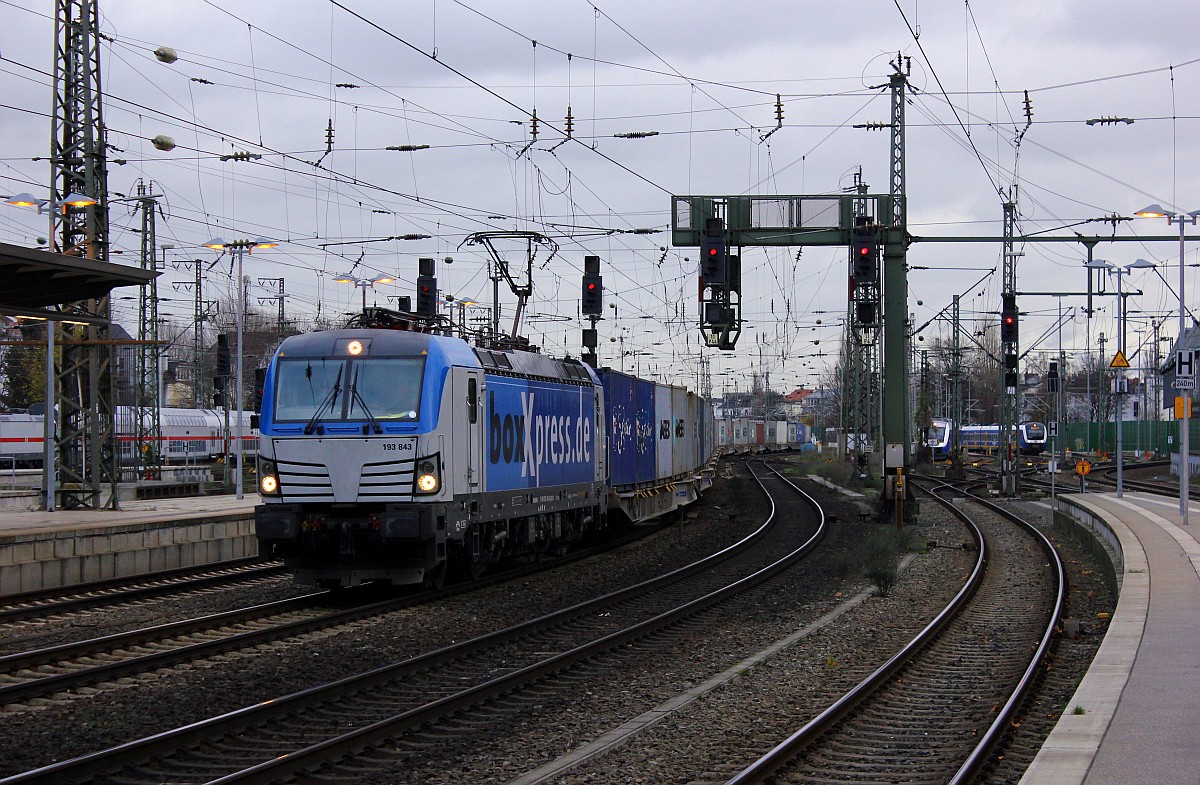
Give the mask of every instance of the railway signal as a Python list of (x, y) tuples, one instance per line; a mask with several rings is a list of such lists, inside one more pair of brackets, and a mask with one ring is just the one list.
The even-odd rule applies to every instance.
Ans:
[(218, 376), (227, 377), (231, 374), (231, 353), (228, 333), (219, 333), (217, 336), (217, 367), (216, 372)]
[(730, 246), (726, 237), (724, 226), (718, 234), (706, 234), (700, 245), (700, 275), (704, 282), (704, 286), (724, 286)]
[(738, 255), (730, 253), (730, 237), (723, 217), (706, 217), (703, 234), (699, 236), (700, 256), (699, 264), (700, 282), (699, 290), (700, 326), (706, 345), (724, 350), (732, 350), (740, 333), (742, 321), (740, 315), (740, 259)]
[(1015, 293), (1004, 293), (1001, 314), (1001, 341), (1005, 343), (1018, 343), (1019, 314), (1017, 306)]
[(418, 275), (416, 284), (417, 290), (416, 313), (422, 316), (435, 316), (437, 312), (437, 278), (431, 275)]
[(603, 289), (602, 276), (598, 273), (584, 273), (582, 287), (582, 314), (596, 316), (602, 315), (603, 295)]
[(877, 280), (879, 267), (879, 245), (875, 230), (861, 226), (855, 228), (851, 243), (851, 270), (853, 279), (857, 283), (867, 283)]
[(603, 282), (600, 273), (600, 256), (588, 255), (584, 257), (584, 271), (582, 281), (581, 311), (589, 319), (590, 327), (582, 331), (582, 344), (584, 351), (580, 354), (583, 363), (593, 368), (597, 367), (598, 363), (597, 347), (598, 343), (596, 324), (601, 319), (603, 311)]
[(416, 281), (416, 314), (423, 317), (437, 317), (438, 284), (435, 275), (435, 259), (426, 257), (418, 258), (418, 275)]

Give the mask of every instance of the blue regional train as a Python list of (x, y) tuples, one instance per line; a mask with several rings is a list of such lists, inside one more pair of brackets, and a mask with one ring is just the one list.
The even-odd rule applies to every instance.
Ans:
[(514, 555), (562, 552), (589, 531), (603, 529), (616, 509), (638, 524), (694, 501), (711, 483), (710, 459), (716, 452), (716, 432), (710, 403), (689, 391), (528, 351), (475, 348), (459, 338), (406, 330), (354, 327), (287, 337), (266, 368), (262, 392), (258, 464), (261, 505), (256, 508), (255, 524), (263, 555), (281, 556), (299, 584), (333, 587), (373, 582), (438, 585), (451, 568), (473, 579), (498, 560)]
[[(960, 447), (979, 452), (994, 452), (1000, 447), (1000, 425), (967, 425), (958, 429)], [(1014, 427), (1017, 447), (1020, 453), (1036, 455), (1042, 453), (1046, 449), (1047, 437), (1047, 428), (1042, 422), (1026, 421)], [(954, 427), (953, 420), (938, 418), (933, 421), (927, 435), (927, 443), (931, 450), (935, 459), (944, 459), (950, 456)]]

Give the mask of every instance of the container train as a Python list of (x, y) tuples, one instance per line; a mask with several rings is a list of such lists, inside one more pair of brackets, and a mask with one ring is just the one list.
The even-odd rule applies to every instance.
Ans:
[(718, 446), (724, 450), (737, 453), (748, 453), (765, 451), (796, 450), (811, 442), (811, 431), (806, 423), (744, 418), (731, 418), (727, 417), (718, 421)]
[[(236, 412), (230, 410), (227, 432), (225, 410), (165, 408), (159, 409), (160, 433), (155, 439), (139, 439), (136, 425), (137, 409), (120, 405), (114, 412), (118, 458), (122, 465), (134, 465), (137, 451), (155, 451), (162, 462), (169, 465), (213, 462), (233, 452), (232, 438), (236, 431)], [(44, 427), (42, 414), (0, 413), (0, 467), (36, 468), (42, 465), (44, 457)], [(243, 412), (243, 454), (253, 455), (257, 448), (257, 434), (251, 427), (251, 413)]]
[(709, 402), (685, 389), (523, 350), (477, 348), (458, 338), (407, 330), (352, 327), (289, 337), (282, 342), (266, 369), (259, 425), (258, 483), (262, 504), (256, 508), (255, 523), (262, 554), (282, 558), (298, 584), (336, 587), (372, 583), (439, 585), (450, 571), (475, 579), (491, 564), (512, 556), (562, 552), (587, 533), (603, 529), (618, 511), (636, 524), (651, 520), (695, 500), (711, 483), (717, 431)]
[[(960, 447), (979, 452), (993, 452), (1000, 448), (1000, 425), (968, 425), (958, 428)], [(1018, 451), (1023, 454), (1030, 455), (1040, 454), (1046, 449), (1047, 437), (1047, 428), (1042, 422), (1027, 421), (1013, 427)], [(950, 457), (954, 425), (950, 419), (936, 418), (927, 432), (927, 443), (935, 459), (945, 459)]]

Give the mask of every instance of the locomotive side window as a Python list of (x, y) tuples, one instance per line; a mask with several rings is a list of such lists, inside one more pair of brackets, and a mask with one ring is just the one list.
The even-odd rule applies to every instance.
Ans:
[(476, 423), (478, 418), (477, 395), (477, 380), (473, 378), (468, 379), (467, 394), (468, 419), (471, 424)]

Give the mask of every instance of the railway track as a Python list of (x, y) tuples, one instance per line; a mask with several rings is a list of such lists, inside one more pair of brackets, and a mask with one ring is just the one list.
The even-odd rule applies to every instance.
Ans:
[(129, 783), (194, 782), (268, 782), (306, 771), (306, 777), (352, 781), (400, 751), (454, 749), (459, 740), (469, 748), (481, 733), (502, 733), (511, 724), (500, 717), (546, 702), (551, 694), (570, 695), (589, 671), (636, 648), (667, 645), (685, 630), (703, 630), (706, 612), (799, 562), (815, 545), (824, 529), (822, 522), (773, 515), (744, 540), (690, 566), (588, 602), (370, 672), (280, 698), (118, 747), (1, 780), (4, 784), (23, 783), (120, 781)]
[(283, 562), (276, 560), (245, 559), (202, 567), (165, 571), (132, 578), (91, 582), (62, 588), (9, 595), (0, 598), (0, 626), (32, 619), (44, 619), (63, 614), (123, 603), (132, 602), (193, 590), (204, 590), (208, 588), (283, 574)]
[[(1122, 484), (1125, 489), (1178, 498), (1181, 490), (1177, 481), (1155, 481), (1129, 477), (1130, 470), (1152, 469), (1161, 469), (1166, 472), (1170, 472), (1170, 461), (1158, 461), (1126, 464), (1123, 468)], [(1089, 477), (1089, 482), (1093, 482), (1097, 479), (1115, 488), (1117, 472), (1115, 466), (1104, 466), (1099, 478), (1093, 477), (1095, 470)], [(1200, 499), (1200, 489), (1188, 487), (1189, 499)]]
[[(438, 599), (481, 588), (593, 555), (598, 551), (617, 547), (657, 530), (647, 526), (602, 545), (577, 551), (555, 561), (516, 565), (474, 582), (454, 585), (435, 591), (384, 595), (369, 585), (351, 589), (318, 591), (269, 603), (0, 656), (0, 705), (16, 704), (85, 686), (100, 687), (131, 676), (296, 637), (348, 625)], [(157, 591), (193, 590), (195, 585), (187, 581), (162, 587)], [(128, 601), (126, 594), (113, 595), (118, 603)]]
[(22, 703), (36, 697), (95, 684), (263, 643), (279, 638), (306, 633), (322, 627), (348, 623), (362, 616), (386, 612), (391, 604), (385, 603), (350, 609), (332, 607), (333, 592), (319, 592), (272, 603), (104, 636), (35, 650), (0, 656), (0, 704)]
[(1019, 713), (1021, 705), (1046, 661), (1065, 599), (1064, 570), (1051, 544), (1032, 526), (1013, 527), (1014, 515), (978, 499), (975, 521), (953, 508), (974, 532), (979, 554), (975, 567), (952, 602), (913, 640), (849, 692), (746, 769), (727, 780), (730, 785), (757, 783), (848, 782), (965, 783), (979, 774)]
[[(1169, 471), (1170, 460), (1127, 462), (1123, 468), (1123, 486), (1130, 490), (1178, 498), (1179, 488), (1177, 481), (1154, 481), (1129, 477), (1130, 472), (1157, 469)], [(1117, 471), (1113, 460), (1092, 461), (1092, 468), (1086, 479), (1088, 486), (1110, 489), (1115, 488)], [(1051, 484), (1038, 470), (1045, 467), (1047, 458), (1033, 460), (1023, 457), (1021, 464), (1022, 482), (1041, 488), (1050, 488)], [(971, 469), (994, 477), (999, 473), (997, 462), (990, 456), (973, 455), (965, 463)], [(1077, 488), (1078, 478), (1070, 469), (1071, 464), (1067, 463), (1065, 472), (1060, 472), (1055, 485), (1060, 493), (1072, 493)], [(1200, 501), (1200, 489), (1193, 487), (1189, 489), (1189, 498)]]
[[(1170, 461), (1143, 461), (1124, 465), (1122, 484), (1126, 490), (1143, 492), (1163, 496), (1179, 498), (1179, 484), (1174, 481), (1153, 481), (1129, 476), (1131, 471), (1155, 470), (1160, 469), (1169, 471)], [(1117, 484), (1115, 463), (1105, 462), (1094, 465), (1087, 477), (1087, 485), (1093, 489), (1101, 488), (1105, 490), (1115, 489)], [(1059, 493), (1076, 493), (1078, 479), (1075, 474), (1060, 474), (1058, 480), (1055, 484)], [(1024, 473), (1022, 482), (1041, 488), (1051, 488), (1051, 483), (1041, 475), (1032, 473)], [(1200, 489), (1189, 487), (1189, 498), (1200, 501)]]

